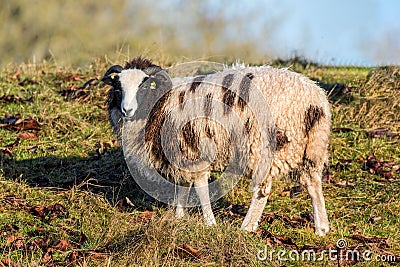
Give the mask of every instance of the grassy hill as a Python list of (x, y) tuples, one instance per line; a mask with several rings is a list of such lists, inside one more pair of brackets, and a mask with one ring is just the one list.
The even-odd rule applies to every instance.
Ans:
[[(259, 231), (253, 234), (239, 231), (242, 220), (250, 203), (249, 183), (244, 180), (225, 197), (213, 205), (219, 225), (207, 229), (202, 223), (202, 214), (195, 208), (182, 220), (175, 220), (173, 209), (147, 196), (130, 177), (120, 149), (109, 127), (105, 102), (108, 88), (98, 80), (110, 65), (98, 60), (86, 69), (58, 68), (51, 64), (13, 66), (2, 70), (0, 78), (0, 266), (245, 266), (331, 266), (354, 265), (361, 266), (366, 263), (346, 259), (346, 252), (357, 251), (361, 253), (371, 251), (369, 266), (392, 265), (378, 260), (400, 262), (400, 68), (393, 66), (374, 68), (320, 66), (297, 59), (293, 61), (278, 61), (273, 64), (279, 67), (288, 67), (317, 81), (328, 93), (332, 105), (333, 125), (330, 149), (330, 165), (324, 172), (324, 192), (332, 230), (325, 238), (313, 235), (312, 208), (308, 194), (302, 187), (282, 180), (273, 184), (273, 193), (266, 206)], [(330, 260), (326, 254), (322, 261), (318, 260), (322, 250), (336, 249), (342, 247), (338, 254), (345, 256), (340, 260)], [(309, 248), (317, 253), (316, 260), (296, 260), (296, 256)], [(261, 259), (266, 248), (269, 254), (265, 260)], [(278, 256), (278, 251), (285, 251), (285, 255)]]

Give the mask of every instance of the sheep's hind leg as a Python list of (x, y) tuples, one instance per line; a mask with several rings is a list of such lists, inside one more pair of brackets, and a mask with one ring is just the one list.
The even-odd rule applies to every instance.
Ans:
[(201, 174), (201, 176), (195, 178), (194, 180), (194, 184), (196, 192), (199, 197), (203, 214), (205, 220), (205, 224), (208, 226), (214, 225), (217, 223), (216, 222), (211, 206), (209, 192), (208, 180), (210, 173), (208, 172), (204, 172), (206, 173)]
[(190, 184), (180, 185), (178, 186), (177, 199), (176, 214), (176, 218), (180, 219), (181, 218), (184, 216), (188, 198), (190, 190), (191, 187), (193, 183), (188, 183)]
[(306, 184), (308, 192), (311, 198), (314, 214), (315, 234), (320, 236), (324, 236), (329, 230), (329, 223), (327, 214), (325, 206), (325, 202), (322, 190), (321, 176), (320, 172), (314, 171), (310, 173), (311, 179), (306, 179)]
[(265, 184), (258, 185), (254, 186), (253, 190), (252, 199), (250, 207), (242, 224), (241, 229), (251, 232), (255, 231), (258, 227), (258, 224), (266, 204), (271, 191), (272, 183), (272, 177), (268, 177)]

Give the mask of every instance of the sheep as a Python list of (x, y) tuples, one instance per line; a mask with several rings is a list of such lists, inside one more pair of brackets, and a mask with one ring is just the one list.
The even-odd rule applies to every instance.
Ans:
[[(208, 183), (211, 171), (224, 171), (232, 158), (236, 157), (239, 151), (233, 151), (231, 144), (236, 143), (236, 149), (244, 151), (238, 160), (246, 165), (238, 172), (253, 180), (252, 199), (248, 212), (240, 228), (247, 231), (255, 231), (271, 191), (272, 179), (284, 176), (294, 179), (305, 185), (311, 198), (314, 213), (315, 233), (323, 237), (330, 229), (322, 190), (322, 170), (328, 158), (327, 150), (329, 141), (331, 122), (331, 115), (326, 94), (316, 83), (302, 75), (285, 69), (279, 69), (268, 66), (251, 67), (237, 66), (212, 74), (170, 79), (163, 69), (150, 61), (139, 57), (134, 59), (123, 67), (116, 65), (107, 70), (102, 81), (112, 87), (109, 93), (108, 102), (109, 115), (115, 134), (122, 143), (126, 160), (136, 165), (137, 176), (153, 176), (146, 167), (151, 166), (164, 177), (171, 179), (179, 185), (177, 194), (176, 215), (179, 219), (183, 215), (190, 188), (193, 184), (199, 197), (206, 225), (212, 225), (216, 223), (211, 207)], [(170, 125), (165, 132), (163, 127), (168, 117)], [(186, 159), (191, 167), (179, 164)], [(205, 142), (200, 140), (212, 140), (213, 147)], [(214, 120), (223, 120), (223, 126)], [(165, 149), (175, 153), (164, 153)], [(207, 152), (213, 155), (207, 158)], [(190, 118), (200, 118), (193, 121)]]

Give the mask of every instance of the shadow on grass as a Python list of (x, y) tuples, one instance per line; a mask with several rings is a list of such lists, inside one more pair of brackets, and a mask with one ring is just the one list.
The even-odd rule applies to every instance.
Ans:
[(317, 84), (322, 88), (326, 93), (330, 102), (334, 102), (340, 104), (347, 104), (351, 103), (354, 99), (354, 98), (351, 91), (352, 88), (347, 86), (346, 84), (340, 83), (325, 83), (321, 81), (316, 79)]
[(104, 154), (100, 155), (90, 156), (86, 158), (77, 157), (73, 156), (69, 157), (61, 157), (51, 156), (20, 160), (16, 160), (12, 158), (5, 158), (0, 155), (0, 167), (6, 179), (14, 181), (24, 182), (33, 187), (53, 187), (61, 189), (70, 189), (76, 186), (80, 190), (87, 190), (96, 194), (102, 194), (114, 205), (120, 200), (125, 203), (127, 198), (130, 200), (136, 210), (148, 210), (155, 206), (163, 206), (163, 204), (158, 202), (146, 194), (135, 182), (126, 166), (122, 153), (120, 149), (115, 148), (107, 150)]

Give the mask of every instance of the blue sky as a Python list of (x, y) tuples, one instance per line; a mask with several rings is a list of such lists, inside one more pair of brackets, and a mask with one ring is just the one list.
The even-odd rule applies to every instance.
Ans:
[(292, 0), (260, 0), (251, 2), (252, 8), (264, 11), (266, 23), (274, 21), (271, 38), (268, 43), (279, 57), (290, 57), (295, 54), (302, 55), (309, 59), (322, 63), (337, 64), (371, 65), (386, 64), (400, 64), (400, 1), (395, 0)]

